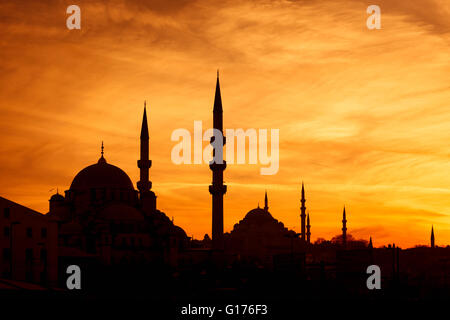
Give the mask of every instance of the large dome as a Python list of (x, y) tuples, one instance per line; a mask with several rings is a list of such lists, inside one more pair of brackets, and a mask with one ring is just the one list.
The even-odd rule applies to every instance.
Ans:
[(109, 189), (134, 190), (131, 180), (125, 172), (116, 166), (108, 164), (102, 156), (98, 162), (83, 169), (76, 175), (69, 189), (73, 191), (79, 190), (94, 189), (104, 188)]
[(251, 229), (255, 229), (261, 231), (271, 231), (284, 233), (284, 232), (288, 231), (284, 226), (284, 224), (273, 217), (268, 210), (263, 209), (258, 207), (249, 211), (243, 219), (239, 221), (239, 223), (235, 224), (232, 233), (237, 232), (247, 232)]
[(258, 207), (249, 211), (246, 215), (244, 219), (245, 221), (260, 222), (274, 222), (278, 223), (278, 222), (275, 218), (271, 217), (273, 216), (269, 213), (270, 212)]

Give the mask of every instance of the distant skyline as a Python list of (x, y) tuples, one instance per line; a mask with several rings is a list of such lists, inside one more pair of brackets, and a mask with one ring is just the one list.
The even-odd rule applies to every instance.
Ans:
[[(373, 239), (374, 247), (394, 242), (400, 246), (429, 245), (432, 224), (438, 246), (450, 244), (450, 85), (450, 3), (444, 0), (390, 1), (254, 1), (243, 3), (201, 0), (197, 1), (154, 1), (150, 4), (133, 1), (77, 1), (82, 17), (81, 30), (68, 30), (65, 23), (67, 3), (58, 1), (15, 3), (0, 3), (0, 195), (43, 213), (48, 212), (48, 200), (54, 192), (67, 190), (79, 170), (98, 161), (103, 140), (106, 160), (127, 172), (136, 187), (138, 179), (139, 138), (144, 100), (147, 100), (151, 160), (150, 179), (158, 199), (158, 206), (191, 236), (202, 238), (205, 233), (211, 234), (211, 172), (208, 165), (174, 165), (171, 160), (171, 133), (180, 127), (192, 131), (195, 119), (203, 121), (204, 129), (211, 128), (216, 72), (220, 68), (224, 128), (263, 128), (280, 130), (279, 173), (271, 176), (260, 176), (260, 165), (228, 165), (223, 177), (228, 189), (224, 199), (224, 230), (229, 231), (252, 209), (264, 202), (264, 190), (268, 191), (269, 211), (288, 228), (300, 232), (300, 203), (301, 181), (305, 182), (306, 210), (310, 213), (312, 242), (319, 237), (329, 239), (341, 233), (342, 208), (346, 205), (348, 233), (356, 238)], [(368, 30), (366, 7), (375, 3), (381, 7), (381, 30)]]

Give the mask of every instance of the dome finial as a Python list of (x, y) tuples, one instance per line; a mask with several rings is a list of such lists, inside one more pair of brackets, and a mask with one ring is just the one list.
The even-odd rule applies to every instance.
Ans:
[(104, 157), (104, 144), (102, 140), (101, 149), (101, 156), (98, 162), (99, 163), (106, 163), (106, 159)]

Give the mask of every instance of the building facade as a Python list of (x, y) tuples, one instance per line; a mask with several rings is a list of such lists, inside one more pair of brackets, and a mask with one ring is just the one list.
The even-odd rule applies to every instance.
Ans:
[(57, 258), (57, 223), (44, 215), (26, 207), (4, 198), (0, 196), (0, 228), (1, 232), (0, 241), (1, 258), (0, 259), (0, 277), (5, 278), (22, 281), (33, 282), (51, 286), (56, 284), (57, 280), (58, 259)]

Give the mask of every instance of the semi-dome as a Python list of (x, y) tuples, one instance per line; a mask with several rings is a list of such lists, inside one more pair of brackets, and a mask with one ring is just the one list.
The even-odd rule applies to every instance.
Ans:
[(74, 190), (97, 189), (102, 188), (111, 189), (134, 190), (132, 182), (126, 173), (118, 167), (107, 163), (103, 156), (102, 156), (97, 163), (89, 166), (80, 171), (74, 178), (70, 187), (70, 190)]

